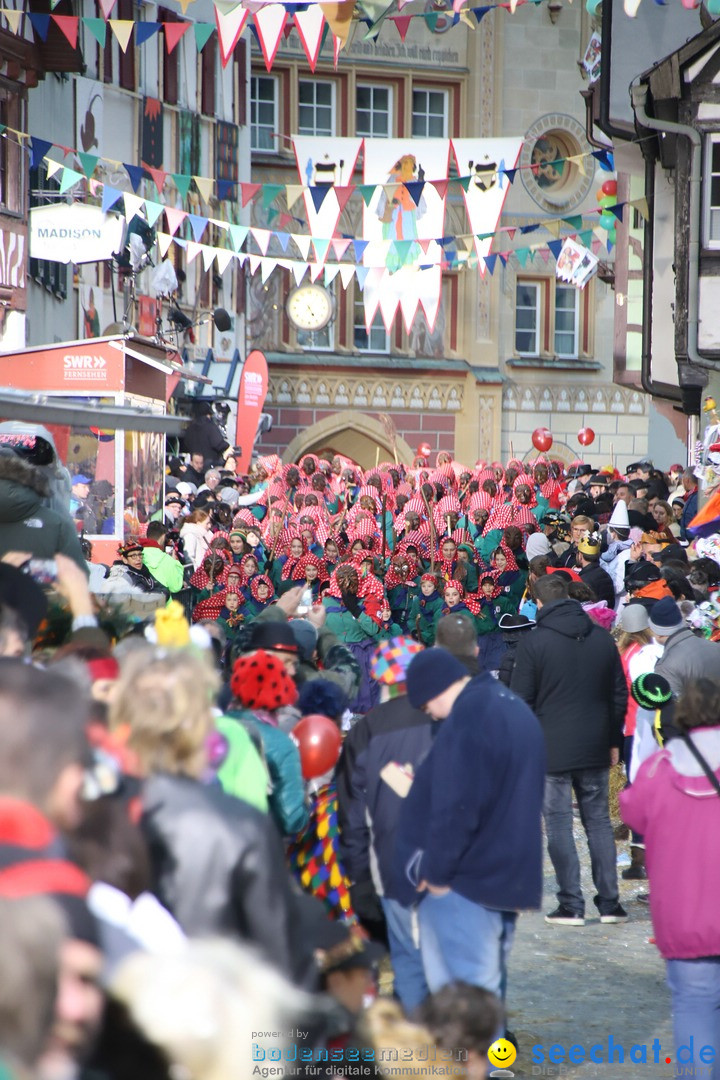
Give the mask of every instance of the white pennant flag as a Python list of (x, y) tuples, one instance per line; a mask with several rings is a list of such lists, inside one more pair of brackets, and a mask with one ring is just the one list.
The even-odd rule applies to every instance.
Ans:
[(233, 258), (233, 252), (227, 249), (218, 248), (220, 249), (216, 249), (216, 260), (219, 274), (222, 276)]
[(202, 249), (203, 264), (205, 272), (209, 271), (215, 261), (216, 249), (207, 245), (201, 245)]
[(277, 264), (277, 260), (272, 258), (261, 258), (261, 279), (264, 284), (276, 268)]
[(292, 272), (296, 285), (299, 286), (306, 273), (308, 268), (307, 263), (296, 262), (292, 264)]
[(145, 201), (143, 198), (131, 193), (125, 192), (124, 197), (125, 218), (129, 221), (143, 209)]
[(293, 234), (292, 238), (299, 250), (303, 260), (307, 260), (311, 243), (311, 237), (303, 234)]
[(314, 72), (317, 64), (323, 36), (325, 21), (321, 6), (317, 4), (311, 4), (306, 11), (295, 13), (294, 20), (307, 60), (312, 72)]
[(340, 275), (344, 290), (348, 288), (353, 278), (355, 271), (354, 265), (350, 264), (340, 264)]
[(173, 238), (171, 235), (163, 232), (157, 232), (156, 236), (161, 258), (164, 259), (172, 242)]

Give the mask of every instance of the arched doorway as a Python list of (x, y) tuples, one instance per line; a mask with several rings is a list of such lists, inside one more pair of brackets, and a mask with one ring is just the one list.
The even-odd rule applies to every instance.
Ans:
[[(354, 410), (347, 410), (325, 418), (298, 434), (288, 446), (283, 456), (284, 462), (297, 461), (305, 454), (329, 452), (343, 454), (353, 459), (364, 469), (371, 469), (380, 461), (394, 460), (391, 437), (382, 422), (375, 418)], [(413, 451), (405, 439), (397, 435), (395, 445), (398, 463), (412, 465)]]

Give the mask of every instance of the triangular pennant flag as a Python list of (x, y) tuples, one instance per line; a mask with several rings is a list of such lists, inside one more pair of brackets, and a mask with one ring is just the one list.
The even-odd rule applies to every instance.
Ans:
[(586, 247), (590, 247), (591, 242), (592, 238), (592, 229), (588, 229), (579, 233), (578, 240), (582, 245)]
[(272, 233), (266, 229), (254, 227), (250, 229), (251, 234), (255, 240), (264, 257), (267, 253)]
[(334, 69), (337, 70), (340, 52), (346, 43), (347, 40), (333, 34), (333, 55)]
[(323, 265), (319, 263), (310, 263), (309, 265), (311, 282), (312, 280), (313, 284), (320, 276), (323, 272)]
[(619, 203), (613, 206), (608, 206), (607, 208), (616, 218), (619, 222), (623, 222), (624, 203)]
[(247, 261), (250, 272), (251, 275), (255, 275), (262, 261), (262, 257), (252, 253), (247, 256)]
[(439, 18), (439, 13), (435, 12), (425, 12), (424, 16), (426, 24), (429, 30), (434, 33), (436, 30)]
[(57, 15), (52, 14), (52, 18), (70, 44), (73, 49), (77, 49), (79, 19), (77, 16)]
[(272, 235), (274, 235), (278, 241), (284, 253), (288, 250), (290, 239), (290, 234), (285, 232), (276, 232)]
[(406, 182), (404, 186), (416, 206), (419, 206), (420, 200), (424, 186), (424, 181), (415, 181), (411, 182)]
[(270, 258), (263, 258), (261, 261), (261, 279), (264, 284), (266, 282), (277, 267), (277, 260)]
[(182, 37), (190, 27), (190, 22), (164, 22), (163, 25), (165, 38), (165, 42), (167, 53), (171, 54)]
[(370, 203), (375, 194), (376, 189), (376, 185), (372, 184), (365, 184), (356, 186), (356, 191), (360, 194), (366, 207), (369, 206)]
[(232, 260), (234, 256), (232, 251), (224, 248), (218, 248), (216, 251), (216, 259), (218, 271), (222, 276), (226, 270), (229, 264)]
[(85, 179), (82, 173), (67, 167), (63, 169), (63, 171), (60, 183), (60, 194), (64, 193), (81, 180)]
[(324, 200), (331, 189), (331, 185), (325, 186), (313, 186), (308, 189), (310, 193), (316, 213), (319, 213)]
[(208, 219), (199, 215), (189, 214), (187, 216), (190, 223), (194, 238), (196, 242), (200, 241), (208, 225)]
[(156, 235), (157, 241), (161, 259), (164, 259), (172, 242), (172, 238), (169, 234), (162, 232), (157, 232)]
[(387, 333), (390, 333), (400, 301), (400, 296), (398, 292), (392, 289), (382, 289), (380, 292), (379, 306), (382, 319)]
[(19, 30), (19, 23), (22, 16), (24, 14), (22, 10), (14, 10), (5, 8), (2, 12), (6, 19), (11, 30), (14, 34), (18, 34)]
[(338, 202), (339, 208), (341, 213), (343, 212), (351, 196), (355, 192), (355, 188), (352, 184), (345, 186), (334, 186), (333, 189)]
[(459, 177), (455, 182), (458, 183), (464, 192), (467, 193), (469, 189), (472, 178), (469, 174), (468, 176)]
[(348, 288), (356, 269), (352, 264), (346, 264), (344, 263), (340, 265), (340, 276), (344, 290)]
[(163, 204), (145, 199), (145, 210), (148, 223), (151, 227), (153, 227), (163, 212), (164, 208)]
[(100, 6), (103, 16), (106, 21), (108, 20), (112, 12), (116, 2), (116, 0), (100, 0)]
[[(195, 2), (195, 0), (178, 0), (182, 11), (183, 16), (186, 16), (187, 10), (191, 3)], [(572, 2), (572, 0), (569, 1)]]
[(31, 168), (35, 168), (39, 166), (45, 156), (53, 145), (51, 141), (40, 139), (36, 137), (30, 137), (31, 159)]
[(235, 252), (239, 252), (247, 236), (249, 230), (247, 226), (242, 225), (230, 224), (228, 227), (228, 232)]
[(575, 216), (565, 217), (562, 220), (571, 228), (577, 230), (581, 229), (583, 224), (583, 220), (582, 215), (573, 215)]
[(281, 39), (287, 15), (283, 4), (269, 4), (254, 13), (254, 26), (265, 62), (267, 71), (271, 70)]
[(596, 255), (602, 246), (602, 242), (595, 236), (592, 241), (592, 251)]
[(217, 4), (215, 4), (215, 12), (222, 66), (226, 67), (232, 55), (238, 40), (242, 33), (248, 17), (248, 10), (239, 4), (228, 14), (222, 14)]
[(127, 173), (134, 191), (137, 192), (140, 183), (144, 177), (144, 168), (137, 166), (122, 162), (123, 167)]
[(262, 207), (267, 210), (279, 195), (283, 194), (285, 190), (285, 185), (279, 184), (266, 183), (262, 185)]
[(549, 219), (542, 223), (544, 226), (553, 236), (558, 237), (560, 232), (560, 222), (555, 219)]
[(492, 10), (492, 6), (480, 6), (472, 9), (473, 14), (479, 24), (482, 18), (486, 15), (488, 11)]
[(514, 183), (515, 177), (517, 172), (517, 168), (510, 169), (502, 169), (503, 176), (507, 177), (511, 185)]
[(548, 263), (550, 255), (550, 253), (547, 247), (545, 246), (540, 248), (540, 254), (542, 258), (544, 263)]
[(101, 204), (103, 213), (107, 213), (119, 200), (123, 193), (119, 190), (113, 188), (108, 185), (103, 186), (102, 199), (102, 204)]
[(307, 60), (312, 72), (315, 70), (324, 37), (326, 26), (321, 4), (310, 4), (305, 11), (296, 11), (293, 17)]
[(326, 287), (330, 285), (338, 275), (340, 268), (339, 264), (331, 264), (329, 265), (325, 265), (324, 274), (324, 284)]
[(525, 235), (532, 232), (537, 230), (541, 226), (537, 223), (533, 224), (520, 227), (520, 232)]
[(187, 197), (189, 190), (192, 177), (186, 174), (180, 174), (170, 173), (171, 177), (179, 194), (183, 200)]
[(34, 30), (43, 42), (46, 41), (49, 30), (50, 20), (50, 14), (29, 13), (29, 19)]
[(559, 239), (557, 240), (549, 241), (547, 245), (548, 248), (556, 259), (559, 257), (564, 241)]
[(193, 24), (197, 52), (202, 51), (215, 30), (215, 26), (210, 23), (201, 22)]
[(388, 252), (389, 257), (394, 250), (399, 266), (404, 266), (407, 262), (411, 255), (412, 249), (415, 241), (409, 240), (398, 241), (392, 242), (390, 252)]
[(501, 262), (504, 267), (507, 266), (508, 257), (510, 252), (502, 252), (497, 254)]
[(187, 213), (181, 209), (171, 207), (166, 205), (164, 208), (168, 227), (172, 237), (176, 234), (180, 226), (187, 216)]
[(510, 227), (504, 230), (507, 234), (509, 239), (513, 240), (516, 232), (516, 228), (512, 227)]
[(350, 238), (334, 238), (332, 241), (332, 245), (335, 256), (338, 260), (342, 259), (350, 243)]
[(219, 179), (216, 181), (217, 187), (217, 197), (220, 202), (226, 201), (234, 201), (235, 197), (235, 189), (236, 185), (233, 181)]
[(449, 181), (447, 178), (442, 180), (432, 181), (431, 183), (441, 198), (445, 198), (447, 192)]
[(486, 267), (489, 271), (491, 276), (493, 275), (495, 267), (497, 256), (496, 254), (489, 254), (484, 257)]
[(519, 249), (515, 249), (514, 253), (521, 267), (525, 267), (527, 262), (528, 254), (528, 248), (521, 248)]
[(98, 42), (101, 48), (105, 47), (107, 35), (107, 25), (104, 19), (92, 17), (83, 17), (83, 23)]
[(308, 269), (307, 264), (299, 262), (292, 263), (292, 272), (296, 285), (299, 286)]
[(202, 251), (203, 265), (205, 272), (209, 271), (215, 261), (216, 249), (213, 247), (206, 245), (201, 245)]
[(583, 154), (570, 156), (566, 159), (568, 163), (574, 164), (582, 176), (587, 176), (587, 172), (585, 166), (585, 155)]
[[(48, 158), (45, 158), (47, 179), (51, 178), (63, 167), (61, 163)], [(118, 191), (118, 198), (120, 194)]]
[(137, 45), (142, 45), (152, 37), (156, 33), (160, 30), (161, 22), (143, 21), (138, 21), (135, 28), (135, 40)]
[(200, 254), (202, 250), (202, 244), (192, 241), (187, 241), (186, 248), (187, 256), (187, 263), (188, 265), (194, 261)]
[(300, 185), (295, 185), (287, 184), (285, 186), (287, 206), (290, 211), (303, 193), (303, 187)]
[(605, 171), (614, 171), (614, 159), (613, 155), (610, 151), (602, 150), (592, 152), (592, 157), (596, 159), (599, 163), (601, 168)]
[(135, 25), (133, 20), (122, 20), (112, 19), (108, 20), (112, 31), (116, 38), (123, 53), (127, 51), (129, 41)]
[(152, 178), (159, 195), (162, 195), (167, 174), (164, 170), (157, 168), (146, 166), (146, 170)]
[(261, 185), (257, 183), (241, 183), (241, 203), (243, 208), (250, 202), (261, 189)]
[(193, 176), (193, 179), (200, 195), (202, 199), (205, 203), (209, 203), (212, 197), (214, 183), (213, 179), (200, 176)]
[(293, 240), (297, 246), (303, 260), (307, 261), (311, 242), (311, 237), (304, 234), (293, 234)]
[(313, 239), (313, 245), (318, 262), (322, 264), (325, 262), (330, 244), (330, 240), (322, 239)]
[(391, 17), (390, 21), (394, 22), (397, 28), (401, 41), (404, 42), (413, 16), (403, 16), (397, 15)]
[(643, 218), (644, 220), (648, 220), (649, 216), (649, 209), (647, 197), (643, 197), (633, 201), (630, 205), (634, 207)]
[(144, 199), (136, 195), (125, 192), (123, 195), (124, 200), (125, 216), (128, 222), (137, 214), (141, 211), (144, 205)]
[(370, 272), (370, 268), (362, 266), (355, 266), (355, 274), (357, 282), (361, 292), (364, 290), (367, 278)]

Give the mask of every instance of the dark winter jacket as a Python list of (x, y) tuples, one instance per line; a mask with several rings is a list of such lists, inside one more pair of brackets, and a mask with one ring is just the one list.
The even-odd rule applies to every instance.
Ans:
[(524, 635), (519, 645), (511, 683), (511, 689), (527, 702), (540, 720), (546, 739), (548, 773), (558, 773), (587, 768), (608, 767), (610, 748), (622, 746), (622, 731), (627, 701), (627, 687), (618, 651), (610, 635), (591, 620), (577, 601), (566, 599), (546, 604), (538, 611), (536, 628)]
[(281, 842), (270, 817), (241, 800), (225, 794), (222, 790), (189, 778), (158, 773), (150, 777), (143, 786), (141, 827), (149, 847), (153, 876), (153, 890), (163, 905), (172, 913), (187, 934), (194, 936), (226, 934), (252, 943), (283, 971), (290, 971), (292, 902)]
[(268, 770), (271, 787), (268, 801), (272, 815), (281, 833), (286, 836), (293, 836), (308, 824), (308, 809), (305, 798), (305, 790), (298, 748), (291, 737), (264, 717), (262, 712), (257, 713), (249, 709), (238, 710), (228, 709), (225, 715), (243, 723), (256, 742), (256, 736), (261, 740), (264, 759)]
[(581, 568), (578, 572), (583, 582), (592, 589), (598, 601), (606, 600), (609, 609), (614, 609), (616, 601), (615, 591), (611, 577), (598, 563), (593, 563)]
[(689, 627), (685, 627), (668, 636), (662, 656), (655, 667), (656, 673), (664, 676), (668, 681), (673, 692), (676, 696), (680, 695), (690, 682), (701, 677), (720, 682), (720, 644), (696, 636)]
[(406, 895), (398, 897), (406, 903), (421, 896), (412, 886), (423, 880), (437, 886), (448, 886), (463, 897), (492, 909), (512, 911), (539, 907), (542, 895), (542, 849), (541, 816), (545, 775), (545, 755), (541, 727), (526, 705), (488, 673), (471, 680), (459, 695), (450, 714), (439, 729), (429, 754), (421, 765), (400, 813), (395, 867)]
[(0, 453), (0, 557), (11, 551), (29, 552), (34, 559), (53, 559), (58, 552), (67, 555), (87, 572), (86, 566), (75, 526), (69, 513), (63, 514), (50, 508), (44, 501), (49, 495), (49, 481), (43, 473), (13, 454)]
[(414, 772), (429, 751), (436, 723), (426, 714), (412, 707), (407, 696), (403, 695), (376, 706), (355, 724), (345, 739), (336, 774), (339, 810), (338, 817), (341, 833), (341, 860), (348, 876), (352, 882), (368, 881), (371, 876), (371, 864), (376, 871), (374, 883), (377, 893), (393, 898), (395, 843), (397, 824), (404, 799), (380, 775), (385, 766), (394, 763), (400, 766), (410, 765)]

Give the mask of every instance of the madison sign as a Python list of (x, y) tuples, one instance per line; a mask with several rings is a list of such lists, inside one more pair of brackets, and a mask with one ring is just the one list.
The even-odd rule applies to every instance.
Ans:
[(108, 260), (121, 247), (125, 220), (117, 215), (103, 213), (100, 207), (77, 204), (58, 204), (36, 207), (30, 211), (30, 258), (77, 264)]

